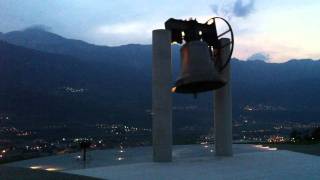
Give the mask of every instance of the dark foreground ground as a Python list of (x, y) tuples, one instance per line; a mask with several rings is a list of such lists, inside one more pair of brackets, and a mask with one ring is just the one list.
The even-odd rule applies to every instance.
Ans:
[(98, 178), (95, 178), (84, 176), (75, 175), (57, 172), (50, 172), (42, 170), (34, 170), (25, 168), (11, 167), (0, 166), (0, 179), (3, 180), (98, 180)]
[(320, 144), (269, 144), (270, 147), (275, 147), (279, 149), (280, 150), (287, 150), (297, 152), (308, 154), (320, 156)]

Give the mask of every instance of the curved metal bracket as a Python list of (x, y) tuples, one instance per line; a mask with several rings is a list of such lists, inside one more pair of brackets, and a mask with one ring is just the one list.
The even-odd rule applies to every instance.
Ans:
[(215, 19), (220, 19), (227, 24), (228, 28), (226, 31), (218, 35), (217, 36), (217, 41), (219, 41), (219, 37), (220, 38), (229, 33), (230, 33), (231, 37), (230, 42), (227, 44), (222, 45), (220, 44), (217, 46), (212, 48), (216, 49), (220, 49), (225, 48), (225, 47), (230, 45), (230, 53), (229, 53), (227, 61), (220, 67), (219, 68), (219, 72), (223, 71), (227, 66), (230, 62), (233, 53), (234, 47), (234, 36), (233, 31), (229, 22), (223, 18), (221, 17), (214, 17), (210, 19), (204, 24), (208, 24), (209, 26), (209, 21), (211, 21), (212, 20), (215, 25)]

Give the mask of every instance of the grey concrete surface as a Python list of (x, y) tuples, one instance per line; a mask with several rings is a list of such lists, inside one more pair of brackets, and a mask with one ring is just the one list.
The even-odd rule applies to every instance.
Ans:
[[(215, 91), (214, 92), (214, 122), (215, 144), (216, 156), (232, 156), (233, 152), (232, 151), (232, 98), (230, 72), (231, 74), (231, 67), (230, 63), (223, 71), (222, 75), (229, 81), (225, 86)], [(220, 50), (218, 58), (218, 61), (226, 62), (227, 59), (230, 52), (230, 46), (226, 46), (226, 47)], [(220, 41), (221, 44), (226, 44), (230, 42), (230, 39), (222, 38)]]
[(172, 159), (172, 97), (171, 90), (172, 80), (171, 57), (171, 32), (168, 30), (163, 30), (154, 30), (152, 36), (153, 36), (152, 40), (153, 48), (152, 50), (153, 54), (152, 77), (152, 124), (153, 146), (153, 160), (157, 162), (170, 162)]
[(143, 163), (126, 164), (115, 166), (110, 166), (86, 169), (68, 171), (68, 173), (84, 175), (95, 177), (111, 179), (124, 180), (129, 179), (133, 180), (137, 179), (160, 180), (166, 179), (171, 180), (181, 179), (186, 180), (203, 180), (211, 179), (218, 180), (255, 180), (260, 179), (271, 180), (306, 180), (320, 180), (320, 168), (319, 164), (320, 160), (319, 156), (310, 155), (282, 150), (278, 151), (269, 149), (269, 150), (262, 152), (235, 153), (233, 157), (210, 156), (202, 157), (194, 157), (179, 159), (169, 163), (141, 162)]
[(3, 180), (97, 180), (101, 178), (95, 178), (86, 176), (76, 175), (59, 172), (50, 172), (43, 170), (34, 170), (26, 168), (16, 167), (0, 166), (0, 179)]
[[(141, 147), (122, 149), (114, 149), (98, 150), (88, 151), (87, 158), (88, 156), (88, 161), (84, 164), (78, 156), (81, 156), (81, 152), (68, 154), (51, 156), (31, 159), (4, 164), (4, 166), (17, 167), (29, 168), (34, 167), (39, 167), (39, 169), (55, 168), (59, 171), (64, 171), (77, 170), (91, 168), (122, 165), (139, 163), (152, 162), (153, 158), (153, 148), (149, 146), (147, 147)], [(173, 161), (181, 161), (185, 159), (191, 158), (206, 157), (213, 157), (214, 151), (214, 144), (205, 145), (177, 145), (173, 146), (172, 157)], [(253, 152), (257, 152), (266, 151), (266, 149), (257, 148), (253, 145), (241, 144), (234, 144), (233, 147), (235, 154), (239, 154)]]

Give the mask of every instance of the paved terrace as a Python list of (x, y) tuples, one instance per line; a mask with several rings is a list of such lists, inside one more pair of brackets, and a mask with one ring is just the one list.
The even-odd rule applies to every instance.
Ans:
[(106, 179), (316, 179), (320, 179), (320, 156), (316, 156), (282, 150), (277, 150), (274, 148), (268, 148), (260, 146), (240, 144), (233, 144), (234, 153), (234, 157), (215, 157), (212, 146), (202, 145), (186, 145), (174, 146), (173, 159), (173, 163), (152, 163), (152, 147), (144, 147), (124, 149), (100, 150), (90, 151), (88, 154), (88, 162), (85, 164), (79, 159), (80, 153), (46, 157), (16, 162), (4, 165), (8, 167), (16, 167), (34, 169), (43, 169), (49, 171), (56, 171), (76, 175), (80, 175)]

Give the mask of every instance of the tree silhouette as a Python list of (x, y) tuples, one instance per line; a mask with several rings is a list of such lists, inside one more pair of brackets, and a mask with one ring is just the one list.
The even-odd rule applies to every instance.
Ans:
[(314, 129), (312, 133), (311, 134), (312, 138), (314, 138), (314, 140), (320, 140), (320, 127), (319, 127), (315, 129)]
[(295, 140), (296, 141), (300, 141), (302, 139), (301, 136), (301, 132), (297, 131), (298, 130), (293, 130), (290, 134), (290, 138)]
[(82, 148), (83, 154), (83, 161), (86, 161), (86, 152), (87, 148), (89, 148), (91, 144), (92, 143), (88, 140), (84, 140), (80, 142), (80, 145), (79, 143), (81, 150)]

